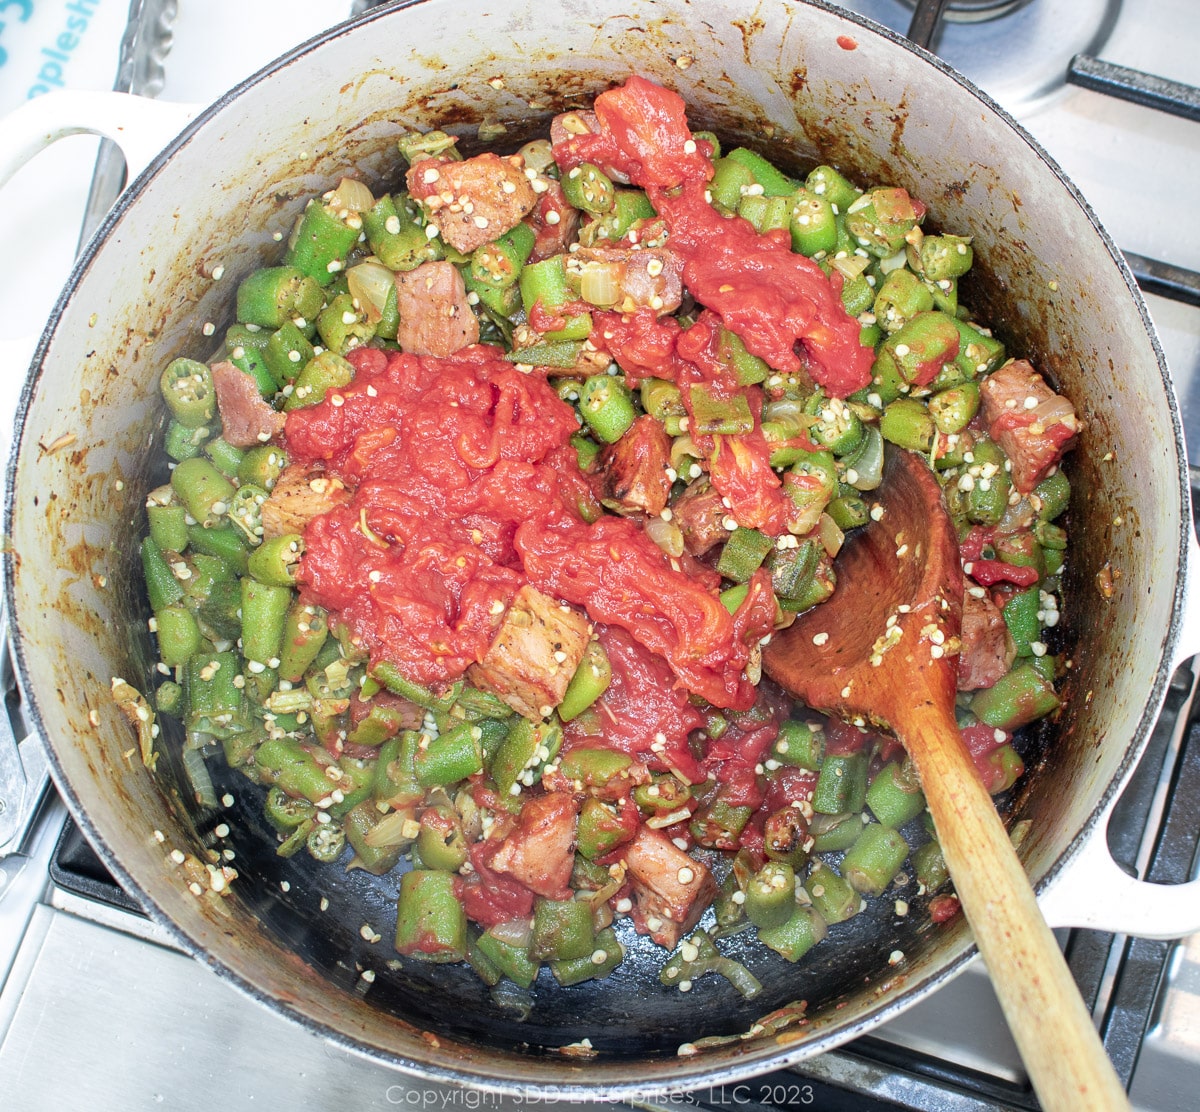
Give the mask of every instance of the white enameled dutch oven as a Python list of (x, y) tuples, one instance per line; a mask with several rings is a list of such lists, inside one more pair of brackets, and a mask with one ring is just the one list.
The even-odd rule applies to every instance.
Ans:
[[(1029, 821), (1020, 853), (1052, 923), (1171, 938), (1200, 928), (1198, 884), (1165, 889), (1136, 882), (1111, 863), (1103, 836), (1108, 816), (1144, 745), (1176, 666), (1197, 649), (1196, 613), (1186, 614), (1198, 566), (1180, 421), (1163, 357), (1131, 275), (1081, 197), (1030, 137), (957, 73), (887, 30), (827, 7), (779, 0), (563, 0), (423, 0), (379, 9), (293, 51), (186, 123), (169, 107), (120, 96), (45, 96), (4, 121), (0, 134), (7, 170), (56, 136), (83, 129), (113, 137), (133, 159), (184, 126), (131, 184), (82, 255), (39, 343), (20, 406), (6, 500), (6, 598), (26, 709), (47, 742), (57, 786), (108, 866), (182, 947), (255, 998), (348, 1048), (425, 1077), (520, 1093), (619, 1096), (730, 1081), (796, 1061), (857, 1036), (933, 991), (963, 967), (973, 950), (962, 919), (937, 927), (918, 904), (909, 916), (861, 914), (795, 967), (755, 950), (740, 954), (767, 987), (750, 1005), (718, 978), (704, 978), (687, 997), (659, 986), (648, 942), (611, 978), (565, 990), (539, 983), (531, 999), (494, 996), (462, 966), (388, 966), (395, 882), (277, 859), (254, 796), (216, 815), (197, 809), (168, 741), (154, 776), (129, 755), (135, 736), (109, 694), (114, 675), (148, 687), (153, 659), (137, 553), (147, 491), (162, 480), (159, 371), (173, 356), (204, 353), (203, 322), (225, 328), (239, 278), (274, 259), (302, 201), (354, 167), (377, 189), (398, 178), (397, 134), (440, 126), (474, 142), (482, 124), (512, 147), (545, 129), (550, 117), (637, 72), (680, 91), (693, 122), (799, 169), (829, 160), (861, 180), (902, 185), (929, 205), (929, 224), (974, 236), (978, 272), (964, 297), (1071, 397), (1088, 427), (1072, 460), (1071, 553), (1064, 611), (1073, 662), (1058, 723), (1031, 742), (1029, 772), (1006, 806), (1010, 822)], [(225, 899), (194, 897), (171, 850), (203, 856), (223, 821), (241, 874)], [(677, 1049), (705, 1035), (747, 1032), (763, 1013), (807, 1000), (807, 1022), (690, 1055)], [(365, 967), (377, 973), (367, 992), (358, 974)]]

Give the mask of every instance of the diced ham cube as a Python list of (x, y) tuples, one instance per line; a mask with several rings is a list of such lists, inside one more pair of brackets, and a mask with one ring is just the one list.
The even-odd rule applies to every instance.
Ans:
[(576, 819), (580, 805), (572, 793), (552, 792), (530, 798), (522, 808), (516, 829), (507, 836), (493, 856), (490, 867), (515, 879), (537, 894), (550, 899), (565, 899), (570, 897), (569, 883), (573, 867), (576, 836)]
[(1019, 493), (1029, 493), (1072, 446), (1080, 429), (1080, 423), (1070, 401), (1051, 390), (1040, 373), (1026, 360), (1013, 360), (982, 380), (980, 386), (982, 412), (990, 436), (1001, 446), (1012, 462), (1012, 481)]
[(478, 688), (493, 692), (520, 714), (532, 718), (542, 718), (561, 702), (567, 686), (583, 656), (590, 634), (587, 621), (581, 614), (526, 584), (516, 594), (484, 656), (468, 670), (468, 678)]
[(246, 448), (256, 446), (270, 440), (282, 430), (285, 420), (284, 414), (275, 410), (261, 395), (255, 379), (228, 361), (215, 364), (211, 368), (217, 396), (218, 409), (221, 417), (223, 438), (235, 447)]
[(672, 507), (673, 519), (678, 525), (683, 535), (685, 548), (694, 556), (702, 556), (715, 546), (728, 540), (729, 532), (725, 527), (724, 520), (728, 513), (721, 496), (706, 479), (699, 479), (689, 485), (676, 500)]
[(644, 513), (649, 516), (658, 516), (666, 506), (672, 483), (669, 475), (671, 441), (660, 422), (647, 414), (638, 418), (619, 440), (605, 448), (601, 455), (600, 470), (601, 496), (609, 506), (623, 513)]
[(632, 914), (638, 933), (647, 933), (657, 943), (670, 950), (696, 924), (717, 893), (719, 887), (708, 868), (679, 849), (664, 832), (642, 827), (632, 841), (622, 848), (621, 857), (626, 867), (634, 905)]
[(461, 272), (449, 261), (429, 261), (410, 271), (397, 273), (395, 278), (399, 319), (397, 341), (404, 352), (413, 354), (446, 357), (479, 341), (479, 324), (468, 302)]
[(352, 496), (341, 480), (319, 467), (310, 468), (300, 464), (290, 464), (280, 475), (270, 495), (262, 505), (262, 519), (264, 539), (289, 533), (302, 533), (312, 519), (331, 510)]
[(964, 597), (962, 612), (960, 637), (962, 645), (958, 665), (958, 691), (968, 691), (991, 687), (1009, 670), (1016, 655), (1016, 647), (1001, 611), (986, 594), (981, 598), (974, 597), (969, 590)]
[(527, 221), (535, 232), (535, 243), (529, 262), (537, 262), (565, 252), (576, 239), (582, 216), (581, 212), (569, 204), (558, 181), (552, 178), (538, 177), (534, 187), (537, 191), (537, 201)]
[(603, 268), (609, 272), (614, 290), (613, 301), (601, 306), (623, 313), (631, 313), (640, 308), (649, 308), (659, 315), (672, 313), (681, 306), (683, 291), (683, 260), (676, 252), (668, 248), (602, 247), (581, 247), (567, 255), (567, 270), (569, 278), (582, 277), (589, 268)]
[(512, 229), (534, 206), (537, 199), (532, 186), (519, 164), (490, 152), (461, 161), (433, 158), (418, 160), (407, 172), (406, 179), (410, 194), (422, 204), (444, 241), (463, 254), (468, 254)]

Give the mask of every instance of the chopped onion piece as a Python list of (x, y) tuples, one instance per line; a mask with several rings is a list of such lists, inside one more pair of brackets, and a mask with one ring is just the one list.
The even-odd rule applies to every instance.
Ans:
[(195, 800), (202, 808), (216, 809), (219, 805), (213, 784), (201, 750), (197, 748), (184, 748), (182, 752), (183, 763), (194, 793)]
[(644, 527), (647, 536), (660, 548), (670, 556), (675, 557), (681, 556), (684, 550), (684, 538), (680, 527), (673, 521), (668, 521), (659, 517), (649, 518)]
[(1071, 402), (1065, 397), (1056, 394), (1038, 405), (1032, 411), (1034, 422), (1045, 427), (1062, 423), (1073, 425), (1075, 417), (1075, 411)]
[(581, 297), (586, 301), (601, 308), (614, 305), (620, 297), (620, 264), (591, 262), (583, 267), (581, 278)]
[(822, 512), (819, 521), (819, 532), (822, 545), (830, 558), (836, 557), (844, 541), (844, 533), (827, 513)]
[(684, 475), (684, 465), (686, 461), (703, 459), (704, 455), (696, 445), (690, 435), (685, 434), (673, 438), (670, 453), (670, 464), (680, 475)]
[[(416, 810), (407, 808), (390, 812), (386, 815), (364, 836), (363, 841), (371, 847), (380, 848), (411, 843), (414, 839), (409, 824), (416, 822)], [(407, 826), (410, 833), (404, 833)]]
[(353, 178), (343, 177), (327, 202), (329, 207), (335, 211), (347, 210), (360, 213), (371, 209), (375, 203), (375, 199), (370, 189), (363, 183)]
[(851, 280), (862, 274), (870, 264), (870, 259), (864, 255), (851, 254), (842, 256), (836, 256), (830, 260), (832, 267), (840, 272), (847, 280)]
[(552, 148), (548, 139), (537, 139), (530, 142), (521, 147), (518, 153), (524, 162), (525, 166), (539, 173), (543, 172), (554, 163)]
[(762, 421), (788, 421), (794, 423), (798, 426), (805, 426), (809, 423), (805, 419), (804, 407), (805, 403), (803, 399), (795, 398), (782, 398), (765, 403), (762, 414)]
[(528, 946), (532, 931), (531, 919), (525, 918), (517, 918), (500, 923), (488, 928), (488, 933), (501, 942), (522, 949)]
[(668, 813), (653, 815), (645, 820), (645, 825), (651, 829), (664, 829), (678, 822), (683, 821), (691, 817), (691, 809), (684, 807)]
[(377, 323), (381, 318), (390, 293), (394, 286), (394, 275), (388, 268), (377, 262), (364, 262), (350, 268), (346, 273), (348, 288), (352, 298), (356, 299), (371, 323)]

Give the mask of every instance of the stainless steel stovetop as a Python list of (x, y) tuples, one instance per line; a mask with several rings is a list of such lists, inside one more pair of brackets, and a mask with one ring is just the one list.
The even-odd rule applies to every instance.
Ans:
[[(106, 877), (51, 790), (26, 837), (5, 846), (0, 808), (0, 1108), (17, 1112), (50, 1109), (250, 1109), (527, 1108), (532, 1102), (415, 1081), (331, 1045), (249, 1001), (172, 945)], [(1157, 82), (1134, 104), (1064, 80), (1074, 56), (1084, 54), (1185, 84), (1200, 85), (1200, 13), (1193, 0), (951, 0), (931, 47), (1006, 106), (1068, 172), (1134, 265), (1147, 296), (1179, 394), (1191, 458), (1200, 460), (1200, 278), (1200, 225), (1194, 183), (1200, 175), (1200, 95), (1192, 91), (1190, 119), (1145, 106), (1163, 90)], [(716, 1092), (646, 1093), (645, 1107), (771, 1108), (980, 1110), (1036, 1107), (980, 962), (942, 990), (871, 1036), (784, 1073)], [(1169, 1112), (1195, 1107), (1200, 1086), (1200, 935), (1172, 944), (1076, 931), (1062, 937), (1070, 963), (1138, 1110)], [(273, 56), (369, 2), (326, 5), (311, 0), (132, 0), (117, 83), (138, 93), (205, 103)], [(1195, 874), (1200, 807), (1200, 722), (1190, 713), (1194, 673), (1184, 667), (1172, 688), (1164, 717), (1114, 819), (1109, 838), (1116, 858), (1150, 879), (1179, 881)], [(914, 0), (859, 0), (845, 5), (903, 32), (912, 20)], [(88, 216), (111, 201), (115, 169), (102, 156)], [(1125, 77), (1085, 61), (1075, 62), (1076, 80), (1119, 85)], [(23, 754), (32, 782), (41, 769), (34, 743)], [(10, 684), (5, 686), (18, 736), (23, 729)]]

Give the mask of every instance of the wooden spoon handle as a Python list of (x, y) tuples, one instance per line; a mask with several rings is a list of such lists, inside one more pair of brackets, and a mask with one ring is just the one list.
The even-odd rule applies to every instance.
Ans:
[(994, 806), (952, 721), (914, 712), (901, 737), (915, 763), (958, 896), (988, 969), (994, 988), (1042, 1106), (1049, 1112), (1068, 1112), (1129, 1109), (1129, 1099), (1105, 1051), (1056, 940), (1042, 917), (1027, 877)]

